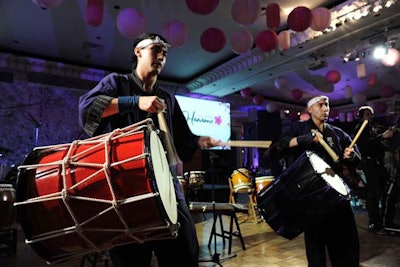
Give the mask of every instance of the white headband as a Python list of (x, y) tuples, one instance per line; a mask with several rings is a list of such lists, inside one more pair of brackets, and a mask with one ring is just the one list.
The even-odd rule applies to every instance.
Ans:
[(152, 44), (156, 44), (161, 46), (163, 49), (167, 50), (169, 46), (170, 47), (172, 46), (162, 40), (157, 36), (156, 35), (155, 39), (150, 39), (152, 38), (145, 39), (139, 42), (136, 46), (136, 47), (141, 48), (141, 49), (146, 47)]
[(321, 100), (324, 100), (329, 101), (329, 98), (326, 96), (317, 96), (313, 98), (308, 101), (307, 106), (308, 107), (309, 107), (318, 102)]

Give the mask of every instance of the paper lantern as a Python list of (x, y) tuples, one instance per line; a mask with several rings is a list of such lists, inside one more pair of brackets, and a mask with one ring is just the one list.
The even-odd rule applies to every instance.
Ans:
[(353, 95), (352, 99), (353, 103), (358, 104), (362, 104), (366, 102), (367, 98), (366, 94), (362, 92), (358, 93), (354, 95)]
[(285, 89), (288, 83), (287, 79), (284, 77), (282, 76), (278, 76), (280, 77), (276, 77), (274, 81), (274, 84), (277, 89)]
[(234, 53), (238, 54), (242, 54), (247, 52), (252, 48), (254, 43), (254, 39), (252, 35), (249, 31), (245, 30), (239, 30), (234, 33), (231, 38), (230, 41), (231, 48)]
[(277, 34), (273, 31), (269, 30), (263, 30), (257, 34), (255, 41), (257, 47), (263, 51), (266, 52), (268, 52), (276, 48), (279, 42)]
[(266, 104), (266, 110), (271, 113), (278, 112), (280, 109), (279, 105), (274, 102), (270, 102)]
[(357, 73), (357, 77), (360, 79), (362, 79), (366, 78), (366, 68), (365, 64), (361, 63), (358, 63), (356, 69)]
[(248, 97), (252, 96), (253, 92), (251, 87), (247, 87), (243, 89), (240, 91), (240, 94), (244, 97)]
[(282, 31), (278, 34), (279, 44), (279, 48), (281, 51), (285, 51), (289, 49), (290, 49), (290, 32), (288, 31)]
[(341, 77), (341, 76), (340, 72), (335, 70), (331, 70), (326, 73), (325, 78), (329, 83), (334, 84), (340, 81)]
[(253, 97), (252, 101), (253, 99), (253, 103), (257, 105), (261, 105), (264, 101), (264, 96), (260, 94), (257, 94)]
[(346, 85), (344, 89), (344, 95), (346, 99), (348, 99), (352, 98), (353, 94), (352, 93), (352, 87), (350, 85)]
[(312, 22), (312, 12), (309, 8), (302, 6), (301, 6), (294, 8), (289, 14), (287, 20), (288, 27), (294, 31), (298, 32), (302, 32), (309, 28)]
[(303, 94), (303, 93), (300, 89), (296, 88), (294, 90), (293, 88), (290, 92), (290, 95), (291, 99), (296, 100), (298, 100), (302, 98)]
[(245, 26), (249, 26), (251, 25), (259, 18), (261, 10), (261, 5), (259, 0), (235, 0), (232, 5), (231, 8), (231, 15), (234, 21), (239, 24)]
[(310, 119), (310, 114), (308, 113), (301, 113), (299, 120), (302, 121), (306, 121)]
[(163, 26), (162, 30), (162, 34), (166, 39), (170, 45), (177, 48), (182, 46), (187, 42), (188, 38), (188, 28), (186, 24), (185, 23), (178, 20), (170, 20)]
[(381, 63), (386, 66), (391, 67), (397, 65), (400, 61), (400, 53), (397, 49), (391, 48), (389, 48), (387, 54), (382, 57), (381, 59)]
[(331, 23), (331, 14), (330, 10), (324, 7), (317, 7), (312, 10), (312, 22), (310, 26), (311, 28), (312, 29), (316, 31), (322, 31), (329, 27)]
[(207, 15), (213, 12), (217, 7), (219, 3), (219, 0), (186, 0), (186, 4), (189, 9), (190, 10), (194, 13), (200, 15)]
[(347, 120), (347, 122), (353, 122), (354, 118), (354, 116), (353, 112), (347, 112), (346, 116)]
[(49, 8), (53, 8), (58, 6), (64, 1), (62, 0), (32, 0), (35, 4), (42, 8), (48, 9)]
[(339, 112), (339, 121), (343, 123), (344, 122), (346, 121), (346, 113), (344, 112)]
[(223, 49), (226, 43), (226, 39), (225, 35), (222, 30), (221, 30), (217, 28), (208, 28), (202, 33), (200, 41), (203, 49), (209, 52), (215, 53)]
[(368, 86), (372, 87), (376, 85), (377, 81), (377, 74), (375, 73), (370, 73), (368, 76)]
[(386, 103), (379, 101), (380, 102), (375, 102), (374, 105), (374, 110), (376, 114), (385, 114), (387, 112), (388, 106)]
[(393, 96), (395, 92), (395, 90), (393, 86), (389, 85), (386, 85), (381, 88), (380, 87), (379, 93), (382, 98), (389, 98)]
[(87, 0), (86, 11), (86, 20), (87, 24), (88, 24), (95, 27), (99, 26), (102, 22), (103, 18), (104, 2), (104, 0)]
[(129, 39), (133, 39), (137, 38), (140, 34), (144, 33), (146, 28), (147, 23), (145, 18), (141, 12), (134, 8), (126, 8), (121, 10), (118, 14), (116, 21), (117, 30), (118, 29), (122, 36)]
[(266, 24), (268, 29), (275, 31), (280, 25), (281, 18), (280, 17), (280, 8), (278, 4), (276, 3), (268, 3), (266, 7)]

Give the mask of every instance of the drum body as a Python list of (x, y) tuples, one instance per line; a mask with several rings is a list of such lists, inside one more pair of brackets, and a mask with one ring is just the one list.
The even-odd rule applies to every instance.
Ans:
[(42, 258), (51, 263), (67, 261), (95, 251), (107, 250), (117, 245), (136, 242), (175, 238), (178, 230), (176, 197), (174, 191), (173, 180), (161, 141), (155, 131), (146, 124), (136, 124), (126, 128), (117, 130), (109, 134), (65, 145), (37, 148), (28, 156), (19, 168), (17, 187), (17, 203), (20, 222), (28, 242)]
[(12, 229), (16, 228), (16, 207), (14, 207), (14, 204), (16, 200), (16, 195), (15, 190), (11, 184), (0, 184), (0, 232), (3, 231)]
[(333, 172), (329, 165), (316, 154), (307, 150), (288, 168), (280, 175), (268, 186), (263, 188), (257, 195), (257, 201), (260, 212), (263, 217), (272, 229), (280, 235), (288, 239), (293, 239), (302, 233), (306, 227), (311, 227), (320, 220), (334, 207), (344, 201), (349, 201), (350, 197), (350, 190), (341, 178)]
[(202, 188), (202, 187), (205, 182), (205, 178), (206, 172), (204, 171), (189, 171), (184, 173), (184, 176), (187, 182), (188, 182), (189, 188), (194, 190)]
[(238, 169), (233, 171), (232, 176), (231, 174), (232, 184), (233, 189), (236, 193), (238, 191), (251, 189), (252, 185), (250, 173), (246, 168), (240, 168)]
[(256, 192), (258, 193), (265, 187), (266, 187), (273, 182), (274, 182), (275, 178), (274, 176), (260, 176), (255, 178), (255, 184)]

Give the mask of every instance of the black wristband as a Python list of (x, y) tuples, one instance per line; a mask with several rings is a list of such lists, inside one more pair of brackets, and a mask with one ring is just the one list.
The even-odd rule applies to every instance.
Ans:
[(314, 133), (310, 133), (308, 134), (302, 135), (297, 137), (297, 141), (298, 145), (305, 145), (310, 144), (312, 143), (315, 136), (315, 134)]
[(132, 111), (138, 104), (140, 96), (122, 96), (118, 97), (118, 107), (119, 111), (121, 114)]

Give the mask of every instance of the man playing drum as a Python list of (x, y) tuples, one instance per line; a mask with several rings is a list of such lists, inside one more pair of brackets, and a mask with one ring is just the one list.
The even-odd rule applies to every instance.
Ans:
[[(324, 96), (318, 96), (309, 100), (307, 104), (307, 110), (311, 117), (309, 120), (290, 124), (281, 137), (277, 147), (280, 155), (285, 158), (286, 166), (289, 166), (306, 151), (311, 151), (315, 153), (329, 164), (337, 175), (341, 175), (343, 166), (354, 167), (360, 162), (360, 158), (358, 149), (356, 145), (350, 146), (352, 142), (351, 138), (342, 130), (326, 123), (330, 110), (328, 97)], [(308, 266), (313, 267), (321, 267), (326, 266), (326, 262), (325, 249), (327, 248), (331, 264), (337, 267), (359, 267), (359, 243), (357, 230), (354, 215), (349, 201), (343, 201), (327, 212), (327, 215), (315, 223), (305, 228), (304, 233)], [(338, 156), (335, 160), (332, 156), (332, 152), (328, 153), (327, 148), (322, 146), (324, 140)]]
[[(133, 67), (132, 73), (128, 74), (111, 73), (104, 78), (92, 90), (81, 96), (79, 105), (80, 119), (80, 124), (89, 136), (95, 136), (114, 129), (124, 127), (151, 117), (157, 127), (160, 123), (157, 118), (157, 114), (165, 110), (166, 121), (179, 157), (184, 162), (189, 160), (198, 148), (207, 148), (219, 145), (218, 141), (206, 136), (197, 136), (191, 133), (184, 116), (174, 96), (161, 88), (157, 83), (158, 76), (165, 66), (169, 45), (163, 37), (157, 34), (145, 34), (134, 40), (132, 61)], [(153, 251), (157, 258), (158, 266), (180, 266), (185, 267), (198, 266), (199, 247), (195, 227), (186, 203), (177, 177), (176, 169), (172, 168), (174, 175), (174, 184), (178, 205), (178, 221), (180, 225), (177, 238), (173, 239), (146, 242), (142, 244), (136, 243), (115, 247), (110, 252), (114, 266), (135, 266), (146, 267), (150, 266)]]

